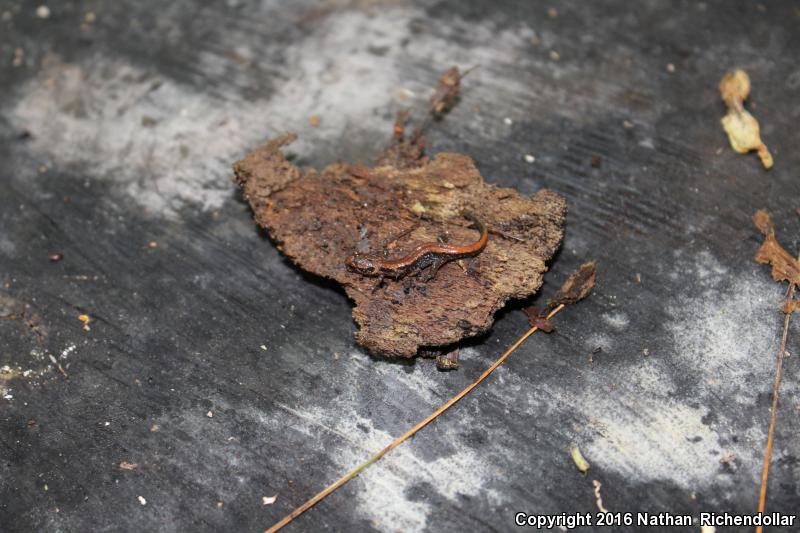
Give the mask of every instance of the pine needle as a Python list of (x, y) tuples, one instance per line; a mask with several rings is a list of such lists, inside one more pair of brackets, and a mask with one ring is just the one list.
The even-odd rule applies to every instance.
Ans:
[[(773, 447), (774, 436), (774, 432), (776, 424), (779, 395), (779, 390), (782, 377), (782, 369), (787, 341), (790, 318), (792, 313), (785, 313), (784, 324), (781, 342), (777, 359), (775, 378), (773, 386), (773, 394), (771, 408), (770, 423), (762, 470), (760, 491), (758, 507), (758, 513), (763, 513), (765, 508), (769, 471)], [(786, 294), (786, 301), (791, 302), (795, 289), (795, 285), (790, 283), (789, 287)], [(763, 533), (763, 526), (757, 526), (755, 531), (758, 533)]]
[[(296, 518), (352, 479), (356, 477), (367, 468), (379, 460), (390, 451), (404, 442), (456, 403), (478, 385), (506, 360), (505, 359), (512, 353), (529, 337), (538, 330), (538, 326), (534, 326), (521, 336), (517, 341), (471, 384), (461, 391), (431, 414), (378, 452), (366, 461), (343, 476), (293, 511), (271, 527), (265, 530), (265, 533), (274, 533), (290, 523)], [(564, 308), (566, 304), (562, 303), (553, 309), (545, 318), (549, 319), (554, 316)]]

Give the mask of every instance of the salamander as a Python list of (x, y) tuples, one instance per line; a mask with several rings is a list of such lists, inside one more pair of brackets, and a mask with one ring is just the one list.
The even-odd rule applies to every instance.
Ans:
[(488, 241), (488, 229), (473, 213), (465, 212), (461, 215), (473, 224), (480, 233), (478, 240), (462, 246), (434, 243), (428, 243), (420, 245), (406, 255), (397, 259), (384, 259), (373, 256), (367, 256), (357, 252), (347, 258), (345, 263), (349, 269), (365, 276), (394, 279), (398, 280), (412, 273), (418, 274), (427, 269), (427, 273), (422, 281), (429, 281), (435, 276), (439, 268), (448, 262), (467, 257), (475, 256), (483, 250)]

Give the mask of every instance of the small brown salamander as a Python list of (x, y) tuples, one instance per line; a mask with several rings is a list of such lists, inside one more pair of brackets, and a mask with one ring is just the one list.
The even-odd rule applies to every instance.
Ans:
[(420, 245), (403, 257), (396, 259), (384, 259), (355, 253), (345, 261), (348, 268), (365, 276), (384, 278), (400, 279), (412, 273), (420, 273), (427, 268), (428, 272), (422, 281), (429, 281), (435, 276), (439, 268), (448, 262), (466, 257), (475, 256), (483, 250), (488, 241), (488, 229), (473, 213), (465, 212), (461, 215), (474, 224), (480, 235), (479, 239), (472, 243), (461, 246), (457, 246), (435, 243), (428, 243)]

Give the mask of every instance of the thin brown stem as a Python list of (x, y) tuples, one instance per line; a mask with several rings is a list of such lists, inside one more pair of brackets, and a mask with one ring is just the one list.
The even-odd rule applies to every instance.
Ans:
[[(762, 470), (760, 492), (758, 506), (758, 513), (763, 513), (765, 509), (767, 486), (774, 439), (774, 432), (776, 424), (780, 385), (782, 377), (782, 369), (788, 335), (791, 313), (786, 313), (784, 320), (783, 332), (777, 359), (775, 377), (773, 387), (773, 391), (769, 429)], [(791, 301), (795, 290), (795, 285), (790, 283), (786, 295), (786, 301)], [(758, 533), (763, 533), (763, 526), (757, 526), (755, 531)]]
[[(265, 531), (265, 533), (273, 533), (278, 531), (304, 512), (358, 475), (367, 468), (420, 430), (461, 399), (479, 384), (504, 362), (507, 357), (512, 353), (529, 337), (540, 328), (534, 326), (521, 336), (517, 341), (471, 384), (461, 391), (431, 414), (385, 447), (363, 463), (343, 476), (310, 499)], [(554, 316), (564, 308), (566, 304), (562, 304), (554, 308), (547, 316), (547, 320)]]

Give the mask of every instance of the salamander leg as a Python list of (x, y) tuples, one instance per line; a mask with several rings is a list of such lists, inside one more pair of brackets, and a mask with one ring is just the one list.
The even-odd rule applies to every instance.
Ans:
[(425, 274), (421, 278), (422, 282), (427, 282), (433, 279), (436, 275), (438, 271), (445, 262), (437, 258), (427, 267)]

